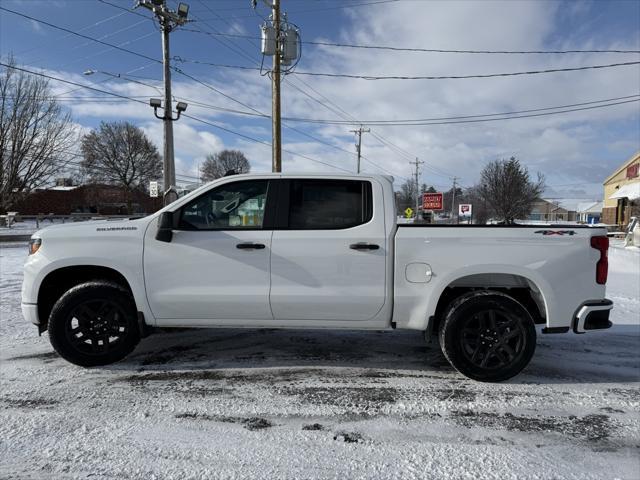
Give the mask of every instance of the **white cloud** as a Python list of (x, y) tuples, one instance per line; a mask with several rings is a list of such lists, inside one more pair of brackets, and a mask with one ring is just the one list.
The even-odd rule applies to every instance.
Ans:
[[(486, 161), (517, 155), (533, 172), (541, 170), (552, 184), (599, 181), (640, 146), (639, 110), (637, 102), (615, 107), (508, 121), (424, 126), (373, 126), (372, 130), (408, 153), (402, 154), (380, 142), (372, 133), (363, 135), (363, 155), (400, 178), (411, 174), (410, 160), (417, 156), (427, 162), (423, 178), (427, 184), (448, 185), (452, 174), (461, 177), (463, 184), (473, 184)], [(640, 68), (630, 67), (487, 79), (426, 81), (374, 81), (289, 75), (283, 83), (283, 115), (290, 117), (341, 118), (341, 110), (360, 120), (446, 117), (511, 111), (570, 104), (637, 93), (640, 82)], [(395, 2), (356, 10), (337, 40), (350, 43), (456, 49), (530, 50), (556, 48), (639, 48), (637, 38), (613, 38), (614, 32), (581, 32), (579, 37), (562, 29), (560, 20), (569, 16), (585, 17), (588, 8), (561, 9), (557, 2), (470, 2)], [(420, 53), (306, 46), (298, 70), (371, 74), (465, 74), (507, 72), (599, 64), (639, 59), (637, 55), (487, 55)], [(243, 149), (251, 160), (255, 171), (270, 170), (270, 149), (183, 118), (175, 123), (176, 153), (186, 171), (192, 171), (203, 156), (224, 147)], [(270, 120), (230, 116), (194, 102), (238, 110), (249, 109), (200, 84), (174, 74), (174, 96), (191, 102), (188, 113), (266, 142), (270, 141)], [(153, 118), (147, 99), (158, 94), (153, 88), (119, 80), (101, 84), (101, 88), (140, 98), (145, 104), (108, 104), (80, 100), (71, 106), (75, 116), (110, 119), (127, 118), (140, 124), (161, 148), (163, 126)], [(271, 114), (270, 82), (252, 71), (212, 70), (216, 74), (198, 77), (224, 93), (265, 114)], [(312, 141), (283, 128), (284, 148), (344, 168), (355, 169), (355, 156)], [(293, 126), (353, 153), (353, 125), (312, 125), (289, 122)], [(283, 154), (284, 170), (333, 171), (322, 164)], [(596, 182), (587, 188), (591, 195), (599, 192)], [(371, 171), (379, 171), (365, 160), (362, 167)], [(66, 75), (86, 84), (87, 77)], [(81, 91), (76, 94), (88, 98), (96, 93)]]

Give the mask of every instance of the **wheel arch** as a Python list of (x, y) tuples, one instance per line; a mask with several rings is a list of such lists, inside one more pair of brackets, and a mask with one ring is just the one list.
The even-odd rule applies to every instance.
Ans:
[(77, 285), (90, 281), (99, 280), (104, 280), (118, 284), (130, 294), (133, 300), (137, 310), (141, 309), (134, 293), (130, 282), (122, 273), (113, 268), (99, 265), (74, 265), (72, 266), (64, 266), (48, 272), (39, 285), (37, 298), (39, 325), (41, 331), (46, 330), (50, 313), (54, 305), (61, 296), (70, 289)]
[(432, 334), (437, 334), (442, 319), (442, 315), (449, 304), (456, 299), (470, 291), (479, 290), (493, 290), (507, 294), (522, 304), (532, 316), (536, 324), (546, 324), (549, 317), (549, 309), (552, 293), (548, 288), (545, 281), (537, 276), (534, 272), (511, 268), (502, 268), (477, 272), (471, 271), (459, 272), (448, 277), (434, 294), (432, 298), (437, 300), (430, 303), (427, 317), (428, 329)]

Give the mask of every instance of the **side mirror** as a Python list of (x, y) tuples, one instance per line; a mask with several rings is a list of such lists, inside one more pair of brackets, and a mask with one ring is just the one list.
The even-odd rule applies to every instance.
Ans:
[(163, 212), (159, 217), (157, 233), (156, 234), (156, 240), (166, 242), (171, 242), (172, 240), (174, 224), (174, 216), (173, 212)]

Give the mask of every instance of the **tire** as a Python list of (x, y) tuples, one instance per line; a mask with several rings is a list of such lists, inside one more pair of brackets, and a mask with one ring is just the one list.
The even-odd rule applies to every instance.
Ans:
[(446, 309), (439, 334), (441, 348), (446, 358), (456, 370), (471, 379), (486, 382), (499, 382), (513, 377), (522, 371), (529, 363), (535, 351), (536, 343), (536, 332), (533, 319), (524, 306), (508, 295), (495, 291), (486, 290), (467, 293), (454, 300)]
[(75, 286), (68, 291), (55, 303), (49, 318), (48, 327), (50, 342), (59, 355), (73, 364), (85, 367), (105, 365), (119, 361), (133, 351), (140, 339), (137, 321), (137, 309), (129, 292), (118, 284), (101, 281), (92, 281)]

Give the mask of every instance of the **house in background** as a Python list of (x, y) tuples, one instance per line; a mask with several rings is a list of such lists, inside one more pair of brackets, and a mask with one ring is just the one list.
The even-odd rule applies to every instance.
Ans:
[(542, 199), (538, 199), (534, 204), (528, 218), (530, 220), (546, 222), (550, 221), (567, 220), (568, 215), (568, 211), (562, 208), (558, 205), (549, 200)]
[(632, 216), (637, 216), (640, 212), (640, 150), (624, 163), (604, 181), (604, 207), (602, 211), (601, 222), (611, 225), (618, 225), (620, 229), (625, 228)]
[(582, 202), (577, 205), (577, 217), (576, 219), (578, 222), (590, 224), (600, 223), (602, 209), (603, 209), (604, 202), (600, 201), (598, 202)]
[(532, 220), (546, 222), (576, 221), (578, 200), (566, 199), (538, 199), (534, 204), (528, 220)]

